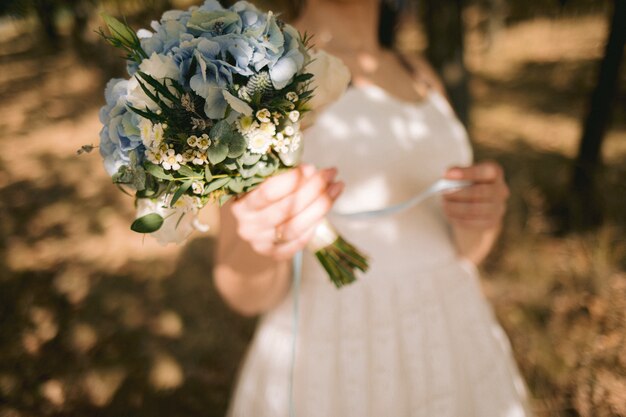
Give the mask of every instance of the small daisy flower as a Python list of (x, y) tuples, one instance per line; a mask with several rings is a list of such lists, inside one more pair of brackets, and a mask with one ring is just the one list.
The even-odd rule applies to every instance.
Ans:
[(199, 138), (197, 136), (193, 135), (192, 135), (187, 138), (187, 144), (191, 147), (193, 148), (197, 146)]
[(151, 146), (153, 140), (152, 125), (151, 121), (147, 119), (142, 118), (139, 124), (140, 134), (144, 146), (149, 147)]
[(159, 123), (153, 126), (153, 130), (152, 134), (154, 143), (154, 147), (159, 145), (163, 142), (164, 136), (164, 129), (166, 128), (166, 124), (165, 126)]
[(174, 149), (168, 149), (167, 153), (164, 155), (162, 163), (163, 168), (167, 170), (173, 170), (177, 171), (181, 167), (180, 163), (183, 162), (183, 157), (181, 154), (177, 154)]
[(270, 119), (271, 115), (270, 111), (267, 109), (262, 109), (258, 111), (257, 111), (256, 115), (257, 119), (261, 122), (267, 123), (271, 121)]
[(194, 194), (202, 194), (204, 191), (204, 185), (202, 182), (198, 181), (194, 181), (192, 184), (192, 190)]
[(300, 115), (299, 111), (295, 110), (294, 110), (290, 112), (288, 117), (289, 117), (290, 120), (295, 123), (299, 120), (300, 116)]
[(208, 135), (207, 134), (203, 134), (198, 140), (198, 142), (197, 147), (201, 150), (206, 150), (211, 145), (211, 141)]
[(286, 94), (286, 99), (292, 102), (296, 102), (297, 101), (299, 97), (298, 96), (295, 92), (291, 91)]
[(248, 148), (252, 153), (256, 153), (261, 154), (266, 153), (270, 146), (271, 146), (273, 137), (263, 132), (260, 128), (252, 132), (247, 136), (248, 140)]
[(269, 123), (261, 123), (259, 130), (270, 136), (274, 136), (276, 133), (276, 126), (272, 123), (267, 122)]

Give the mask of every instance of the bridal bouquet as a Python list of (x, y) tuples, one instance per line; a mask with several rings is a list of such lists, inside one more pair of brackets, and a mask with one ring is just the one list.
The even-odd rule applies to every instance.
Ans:
[[(115, 18), (103, 16), (110, 33), (99, 32), (109, 43), (125, 52), (130, 79), (111, 79), (105, 89), (106, 105), (99, 111), (102, 124), (99, 147), (105, 167), (115, 183), (134, 192), (139, 217), (130, 225), (133, 231), (152, 234), (162, 243), (181, 242), (196, 228), (201, 228), (196, 218), (197, 211), (211, 201), (222, 204), (232, 197), (248, 192), (267, 178), (298, 163), (302, 143), (301, 120), (316, 102), (313, 85), (324, 85), (309, 69), (329, 62), (327, 56), (318, 63), (310, 54), (309, 39), (271, 13), (264, 13), (243, 0), (226, 9), (214, 0), (208, 0), (202, 6), (183, 11), (172, 10), (164, 13), (160, 21), (152, 23), (152, 31), (143, 29), (136, 32)], [(341, 238), (325, 220), (316, 233), (313, 250), (337, 287), (355, 281), (355, 268), (364, 271), (368, 268), (366, 257)]]

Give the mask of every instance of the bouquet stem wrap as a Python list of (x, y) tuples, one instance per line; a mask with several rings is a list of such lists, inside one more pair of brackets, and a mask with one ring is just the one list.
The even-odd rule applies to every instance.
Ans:
[(317, 226), (313, 237), (307, 246), (307, 249), (314, 253), (316, 257), (328, 274), (331, 280), (338, 288), (351, 283), (356, 280), (355, 270), (366, 272), (369, 266), (367, 257), (363, 254), (354, 246), (339, 235), (327, 219), (325, 219)]

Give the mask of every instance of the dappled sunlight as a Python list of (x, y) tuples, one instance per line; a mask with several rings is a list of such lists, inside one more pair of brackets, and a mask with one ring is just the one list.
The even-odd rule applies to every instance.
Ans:
[[(223, 416), (241, 357), (253, 331), (254, 321), (239, 318), (224, 305), (212, 283), (212, 257), (218, 225), (216, 207), (204, 208), (200, 218), (211, 227), (207, 234), (195, 233), (185, 245), (160, 246), (155, 240), (128, 230), (135, 213), (132, 198), (118, 191), (104, 170), (97, 150), (77, 157), (76, 149), (99, 141), (98, 109), (103, 103), (104, 82), (110, 77), (123, 75), (123, 68), (110, 66), (116, 52), (94, 42), (89, 61), (67, 46), (56, 53), (41, 46), (28, 27), (0, 21), (0, 268), (0, 398), (0, 416), (25, 417), (37, 415), (90, 416)], [(626, 415), (626, 381), (621, 373), (626, 367), (626, 260), (624, 179), (626, 175), (626, 107), (618, 105), (602, 151), (605, 159), (601, 191), (606, 217), (604, 226), (584, 234), (562, 236), (549, 208), (563, 198), (581, 132), (580, 123), (592, 88), (607, 29), (604, 16), (592, 15), (575, 18), (537, 19), (516, 23), (497, 33), (488, 49), (473, 31), (468, 38), (468, 65), (472, 74), (471, 89), (474, 100), (470, 131), (478, 159), (493, 158), (503, 163), (512, 192), (504, 233), (499, 245), (483, 267), (484, 287), (505, 329), (536, 402), (534, 407), (537, 417), (562, 417), (565, 409), (593, 415), (594, 407), (605, 406)], [(339, 145), (353, 128), (363, 133), (363, 140), (378, 140), (381, 128), (358, 116), (349, 120), (328, 117), (321, 119), (318, 127), (329, 130)], [(380, 208), (394, 199), (382, 175), (366, 187), (377, 192), (357, 197), (365, 204), (355, 209)], [(407, 135), (406, 146), (417, 146), (412, 140), (429, 132), (419, 118), (405, 126), (391, 116), (388, 128)], [(402, 44), (422, 48), (426, 41), (410, 30), (401, 36)], [(381, 104), (393, 102), (385, 92), (372, 88), (367, 89)], [(271, 396), (287, 395), (281, 386), (265, 386)], [(390, 239), (402, 230), (379, 230), (381, 240)], [(354, 150), (355, 158), (368, 153), (366, 143)], [(343, 207), (340, 199), (337, 210), (351, 211), (355, 207)]]

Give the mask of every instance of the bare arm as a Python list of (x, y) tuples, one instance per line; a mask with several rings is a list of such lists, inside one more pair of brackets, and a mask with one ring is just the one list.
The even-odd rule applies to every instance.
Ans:
[(455, 243), (459, 253), (463, 257), (478, 265), (487, 257), (498, 237), (502, 226), (502, 222), (506, 209), (506, 202), (509, 196), (509, 190), (505, 182), (502, 168), (494, 162), (484, 162), (465, 168), (451, 168), (446, 174), (446, 178), (469, 180), (473, 181), (474, 185), (462, 190), (444, 196), (444, 211), (452, 227)]
[(303, 249), (313, 234), (315, 227), (324, 217), (344, 187), (342, 183), (333, 181), (336, 174), (335, 169), (317, 170), (309, 164), (269, 179), (256, 189), (238, 200), (224, 206), (221, 210), (221, 220), (214, 271), (215, 284), (221, 295), (233, 309), (245, 315), (255, 315), (269, 310), (281, 301), (289, 289), (291, 277), (291, 259), (295, 253)]

